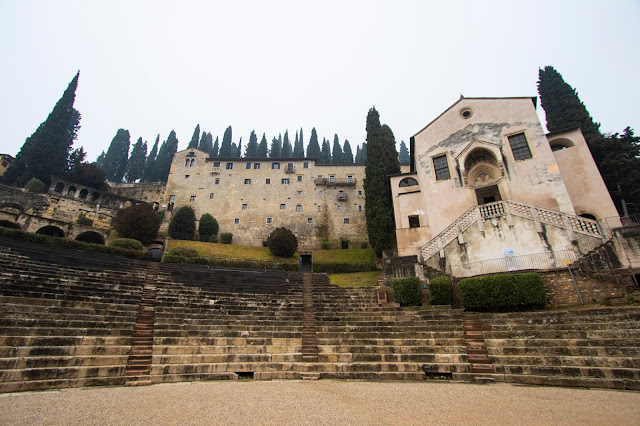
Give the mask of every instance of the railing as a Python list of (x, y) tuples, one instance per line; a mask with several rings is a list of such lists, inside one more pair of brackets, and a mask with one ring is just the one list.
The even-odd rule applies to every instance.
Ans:
[(543, 223), (564, 229), (571, 233), (570, 238), (575, 239), (572, 233), (576, 232), (605, 240), (606, 236), (601, 230), (597, 221), (518, 202), (506, 200), (472, 207), (419, 250), (424, 263), (439, 251), (443, 249), (463, 232), (479, 220), (484, 220), (511, 215), (533, 220), (537, 223)]
[(314, 180), (315, 185), (332, 186), (356, 186), (356, 178), (332, 178), (334, 179), (329, 178), (319, 177)]
[(221, 172), (221, 168), (217, 167), (214, 167), (212, 168), (210, 173), (213, 174), (220, 174)]
[(528, 270), (547, 270), (567, 267), (568, 265), (577, 260), (580, 256), (578, 252), (571, 250), (559, 251), (517, 256), (506, 256), (501, 258), (472, 262), (455, 265), (451, 265), (451, 275), (458, 277), (466, 277), (493, 273)]
[(621, 227), (628, 226), (636, 225), (640, 224), (640, 214), (630, 214), (630, 215), (622, 217), (617, 216), (613, 217), (609, 217), (605, 218), (605, 223), (606, 227), (610, 230)]
[(337, 200), (340, 201), (346, 201), (347, 199), (347, 194), (341, 191), (337, 194)]
[(291, 164), (289, 165), (287, 165), (285, 172), (288, 173), (295, 173), (295, 165)]

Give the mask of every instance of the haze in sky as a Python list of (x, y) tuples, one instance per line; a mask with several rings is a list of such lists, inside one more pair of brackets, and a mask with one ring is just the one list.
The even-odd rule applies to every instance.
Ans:
[[(640, 3), (634, 0), (588, 1), (326, 1), (320, 2), (284, 1), (128, 1), (0, 0), (0, 112), (4, 134), (0, 151), (15, 156), (27, 137), (44, 121), (77, 71), (81, 70), (75, 105), (82, 115), (76, 148), (83, 145), (91, 162), (107, 147), (119, 128), (129, 129), (133, 144), (140, 136), (152, 146), (158, 133), (163, 141), (173, 128), (178, 134), (180, 150), (185, 149), (197, 124), (221, 139), (226, 127), (232, 125), (234, 143), (241, 138), (245, 148), (252, 130), (270, 139), (288, 129), (292, 142), (296, 131), (303, 127), (305, 146), (314, 126), (320, 138), (349, 140), (353, 149), (365, 140), (365, 121), (368, 110), (374, 105), (399, 142), (406, 141), (461, 97), (537, 96), (538, 68), (552, 64), (574, 88), (604, 132), (620, 132), (628, 125), (640, 133), (640, 120), (636, 103), (640, 95), (637, 23), (640, 19)], [(545, 112), (538, 106), (543, 126)]]

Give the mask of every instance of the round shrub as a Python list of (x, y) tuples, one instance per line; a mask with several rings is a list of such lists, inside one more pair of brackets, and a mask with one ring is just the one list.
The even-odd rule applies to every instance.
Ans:
[(148, 244), (157, 237), (158, 231), (160, 226), (161, 220), (154, 211), (151, 205), (147, 204), (136, 204), (123, 209), (119, 209), (112, 223), (115, 229), (121, 237), (134, 239), (139, 241), (144, 244)]
[(225, 233), (221, 233), (220, 236), (220, 242), (223, 244), (232, 244), (233, 238), (233, 237), (232, 233), (227, 232)]
[(267, 240), (267, 246), (273, 255), (279, 257), (290, 257), (296, 252), (298, 245), (297, 237), (288, 229), (280, 226), (271, 233)]
[(133, 250), (144, 250), (144, 245), (139, 241), (134, 239), (126, 238), (120, 238), (118, 239), (110, 240), (107, 245), (110, 247), (114, 247), (119, 248)]
[(198, 257), (198, 253), (196, 249), (189, 247), (175, 247), (175, 248), (170, 249), (169, 254), (173, 256), (190, 257)]
[(196, 219), (194, 209), (188, 206), (183, 206), (176, 211), (171, 220), (169, 226), (169, 234), (171, 238), (185, 240), (193, 240), (196, 228), (195, 223)]
[(453, 294), (451, 280), (449, 277), (442, 276), (431, 280), (429, 284), (429, 293), (430, 303), (433, 305), (453, 305)]
[(218, 243), (218, 235), (216, 234), (214, 234), (210, 236), (209, 241), (209, 242), (214, 243)]
[(27, 192), (34, 193), (43, 193), (45, 188), (45, 187), (44, 183), (40, 180), (34, 177), (28, 181), (24, 187), (24, 188)]
[(405, 278), (393, 279), (393, 293), (394, 301), (404, 306), (419, 306), (422, 302), (422, 297), (419, 278), (415, 277), (409, 277)]
[(198, 231), (201, 241), (210, 241), (211, 235), (217, 235), (219, 228), (217, 221), (211, 214), (205, 212), (200, 218), (198, 227)]

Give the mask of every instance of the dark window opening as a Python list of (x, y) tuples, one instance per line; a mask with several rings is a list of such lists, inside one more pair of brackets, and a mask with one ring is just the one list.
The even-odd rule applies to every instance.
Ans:
[(515, 161), (522, 160), (532, 158), (532, 155), (524, 133), (520, 133), (508, 137), (509, 142)]
[(341, 243), (341, 248), (344, 249), (348, 249), (349, 247), (349, 241), (347, 240), (342, 240)]
[(415, 215), (408, 217), (409, 221), (409, 227), (411, 228), (415, 228), (420, 227), (420, 225), (419, 216)]
[(450, 179), (451, 177), (447, 158), (446, 154), (444, 154), (433, 158), (433, 164), (435, 175), (437, 181)]

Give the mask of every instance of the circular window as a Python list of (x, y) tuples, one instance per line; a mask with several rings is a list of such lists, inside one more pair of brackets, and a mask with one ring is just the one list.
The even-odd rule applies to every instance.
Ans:
[(471, 109), (467, 108), (461, 110), (460, 115), (462, 118), (467, 119), (471, 117), (472, 116), (472, 112)]

